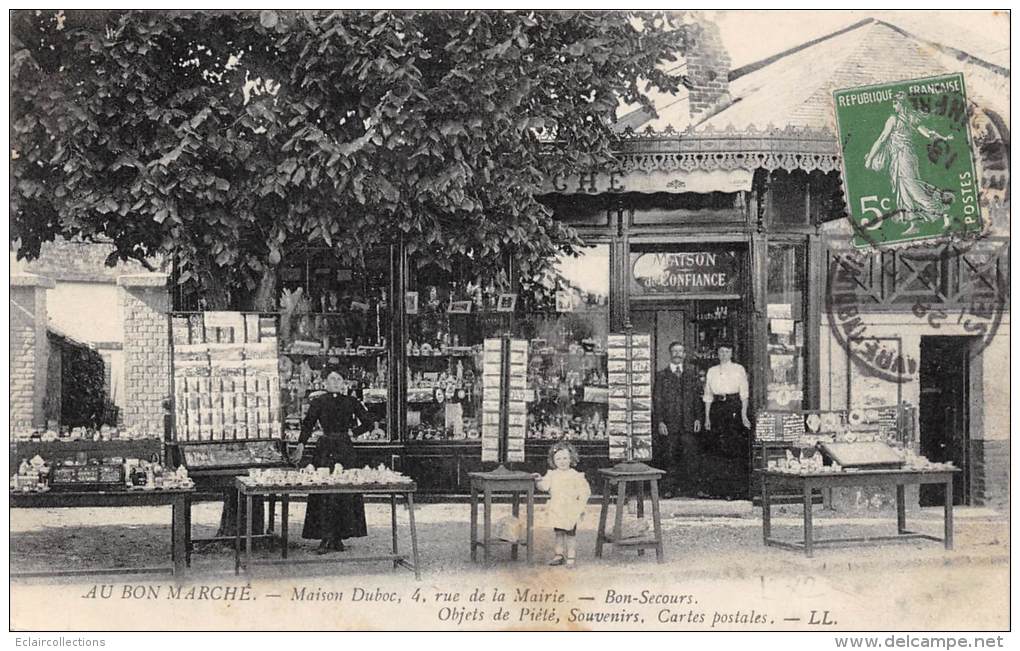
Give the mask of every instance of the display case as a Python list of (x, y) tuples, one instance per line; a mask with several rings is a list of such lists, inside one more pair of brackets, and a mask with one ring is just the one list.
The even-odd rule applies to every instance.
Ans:
[(770, 243), (768, 247), (767, 303), (766, 312), (767, 328), (766, 405), (769, 410), (799, 410), (805, 407), (805, 359), (806, 297), (803, 288), (806, 277), (806, 249), (802, 244), (786, 243)]
[(507, 279), (486, 281), (478, 278), (467, 278), (454, 271), (443, 270), (431, 265), (413, 264), (405, 300), (407, 339), (405, 348), (406, 424), (405, 442), (447, 442), (472, 441), (480, 445), (481, 421), (483, 340), (488, 336), (497, 336), (510, 331), (517, 294), (509, 294)]
[(609, 391), (607, 345), (609, 323), (609, 245), (594, 245), (581, 250), (579, 256), (561, 256), (524, 297), (524, 307), (515, 324), (514, 334), (529, 341), (528, 402), (527, 439), (537, 442), (564, 439), (576, 442), (596, 442), (608, 446)]
[(208, 311), (195, 313), (174, 313), (169, 316), (173, 397), (171, 409), (173, 426), (169, 434), (167, 457), (171, 465), (186, 467), (199, 482), (209, 477), (242, 473), (252, 467), (273, 467), (285, 464), (281, 442), (282, 430), (282, 403), (278, 361), (279, 329), (276, 314)]
[(280, 345), (279, 368), (281, 383), (281, 403), (286, 440), (295, 442), (300, 434), (301, 421), (307, 411), (310, 400), (323, 391), (326, 377), (333, 371), (343, 375), (347, 392), (362, 401), (372, 418), (369, 429), (356, 440), (386, 442), (396, 439), (396, 434), (389, 425), (387, 404), (389, 397), (389, 349), (387, 345), (391, 306), (387, 298), (386, 250), (380, 250), (355, 262), (337, 260), (335, 252), (312, 250), (286, 264), (280, 271)]

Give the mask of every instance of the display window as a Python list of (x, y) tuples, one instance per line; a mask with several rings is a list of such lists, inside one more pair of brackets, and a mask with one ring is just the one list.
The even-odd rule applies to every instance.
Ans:
[(482, 369), (483, 340), (487, 337), (496, 336), (508, 331), (516, 308), (516, 294), (510, 293), (510, 284), (505, 274), (490, 279), (471, 277), (467, 274), (412, 262), (405, 303), (407, 331), (405, 355), (406, 393), (406, 441), (454, 441), (479, 440), (481, 431)]
[(529, 341), (527, 438), (534, 439), (607, 440), (607, 424), (609, 401), (607, 342), (609, 326), (610, 266), (608, 245), (597, 244), (581, 250), (578, 256), (561, 256), (542, 278), (525, 287), (527, 309), (518, 316), (514, 330), (516, 335)]
[(388, 249), (382, 248), (365, 254), (364, 259), (352, 263), (339, 260), (333, 250), (312, 250), (289, 261), (280, 270), (279, 322), (281, 402), (287, 439), (296, 439), (300, 431), (300, 424), (311, 399), (324, 390), (326, 377), (334, 371), (343, 375), (348, 393), (363, 401), (372, 418), (371, 428), (357, 440), (390, 441), (394, 434), (387, 420), (388, 370), (389, 359), (386, 335), (390, 327), (391, 305), (388, 299)]
[(805, 375), (806, 281), (806, 246), (801, 243), (769, 243), (768, 248), (767, 300), (766, 312), (767, 330), (767, 409), (772, 410), (800, 410), (805, 408)]

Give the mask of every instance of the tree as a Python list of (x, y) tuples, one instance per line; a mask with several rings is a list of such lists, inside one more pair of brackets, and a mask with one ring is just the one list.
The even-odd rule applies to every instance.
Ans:
[(403, 239), (409, 251), (441, 266), (465, 265), (484, 273), (512, 255), (523, 275), (539, 273), (553, 252), (570, 251), (578, 242), (575, 231), (553, 219), (534, 193), (545, 177), (596, 170), (611, 162), (613, 150), (611, 125), (620, 102), (650, 105), (646, 90), (676, 91), (682, 80), (663, 71), (697, 34), (662, 13), (482, 11), (432, 12), (284, 12), (144, 11), (64, 12), (19, 11), (12, 14), (12, 235), (19, 257), (37, 257), (41, 244), (56, 237), (113, 240), (116, 259), (146, 260), (156, 254), (176, 256), (180, 282), (218, 307), (251, 308), (272, 291), (276, 266), (287, 253), (308, 245), (325, 245), (352, 262), (374, 245)]

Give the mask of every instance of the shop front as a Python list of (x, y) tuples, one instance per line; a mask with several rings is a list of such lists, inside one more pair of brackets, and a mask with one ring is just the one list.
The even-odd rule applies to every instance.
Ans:
[[(748, 157), (746, 169), (651, 169), (551, 183), (542, 197), (557, 218), (575, 227), (584, 244), (575, 256), (561, 256), (541, 278), (520, 278), (510, 260), (496, 275), (484, 276), (469, 268), (438, 269), (407, 255), (399, 243), (368, 252), (354, 265), (328, 250), (309, 250), (285, 262), (279, 273), (279, 310), (273, 314), (226, 316), (221, 313), (176, 313), (170, 316), (176, 417), (172, 440), (185, 450), (248, 446), (248, 441), (282, 439), (291, 445), (300, 435), (302, 416), (330, 372), (339, 372), (367, 409), (370, 421), (354, 442), (365, 465), (386, 464), (414, 478), (423, 490), (438, 493), (467, 493), (469, 472), (492, 469), (482, 461), (482, 351), (485, 338), (507, 335), (528, 341), (524, 461), (513, 464), (517, 470), (544, 471), (551, 442), (567, 438), (579, 449), (580, 469), (590, 474), (613, 463), (609, 450), (610, 397), (607, 340), (610, 333), (648, 333), (654, 370), (669, 368), (671, 343), (683, 343), (686, 366), (694, 378), (683, 397), (687, 412), (681, 447), (657, 436), (653, 443), (652, 462), (671, 473), (670, 494), (747, 499), (752, 458), (765, 459), (750, 431), (743, 449), (722, 452), (705, 429), (704, 381), (722, 342), (732, 346), (734, 360), (747, 370), (752, 422), (759, 411), (817, 409), (818, 297), (822, 280), (817, 224), (830, 216), (837, 178), (823, 170), (770, 170), (760, 157)], [(648, 151), (625, 159), (648, 166), (663, 157)], [(658, 146), (675, 146), (676, 137), (663, 137)], [(289, 447), (267, 463), (281, 462)]]

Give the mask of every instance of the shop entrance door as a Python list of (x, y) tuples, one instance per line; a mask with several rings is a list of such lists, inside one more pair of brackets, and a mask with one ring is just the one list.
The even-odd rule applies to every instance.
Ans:
[[(969, 504), (969, 468), (967, 450), (969, 446), (969, 350), (973, 337), (955, 336), (921, 336), (919, 417), (921, 454), (936, 462), (951, 462), (963, 470), (962, 476), (958, 476), (954, 482), (953, 504)], [(942, 505), (942, 486), (921, 486), (920, 499), (921, 506)]]
[(688, 399), (691, 404), (691, 421), (681, 436), (680, 450), (675, 459), (667, 459), (657, 442), (653, 464), (670, 473), (670, 482), (663, 484), (678, 496), (746, 499), (748, 484), (747, 459), (724, 455), (712, 442), (711, 436), (702, 431), (704, 420), (704, 404), (702, 400), (705, 372), (717, 362), (715, 350), (718, 341), (728, 341), (736, 345), (737, 350), (735, 358), (747, 367), (748, 362), (741, 357), (747, 349), (744, 339), (747, 325), (738, 300), (687, 300), (683, 301), (631, 303), (630, 318), (635, 332), (650, 333), (652, 340), (652, 348), (656, 371), (666, 368), (670, 364), (669, 345), (674, 341), (684, 342), (686, 354), (685, 369), (696, 374)]
[[(688, 310), (672, 306), (662, 306), (631, 311), (630, 317), (635, 333), (650, 333), (652, 354), (655, 372), (653, 376), (653, 391), (658, 372), (670, 365), (670, 345), (674, 342), (682, 342), (688, 352), (691, 346)], [(695, 447), (692, 424), (680, 436), (681, 447), (672, 456), (658, 435), (654, 436), (653, 457), (652, 465), (665, 471), (669, 474), (662, 481), (664, 495), (694, 495), (696, 491), (690, 474), (697, 466), (697, 459), (691, 453)], [(699, 400), (698, 396), (690, 395), (687, 400)]]

